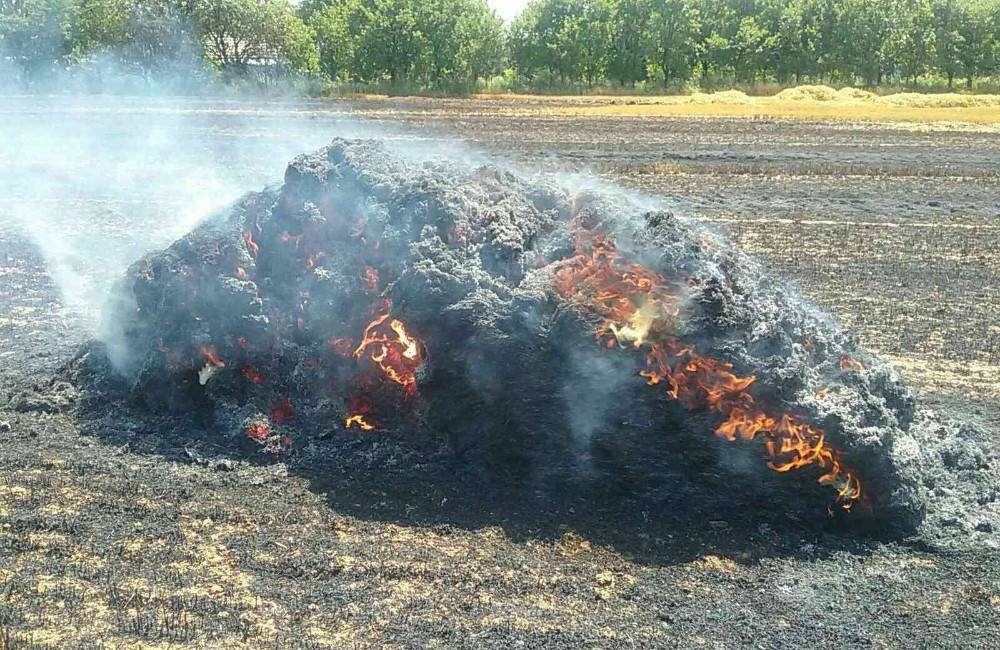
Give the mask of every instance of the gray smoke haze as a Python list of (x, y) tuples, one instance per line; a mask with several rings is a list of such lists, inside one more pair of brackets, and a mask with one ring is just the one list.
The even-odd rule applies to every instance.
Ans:
[(0, 100), (0, 229), (31, 239), (44, 258), (48, 271), (58, 285), (67, 308), (88, 327), (93, 327), (108, 287), (129, 263), (185, 234), (200, 219), (250, 189), (280, 181), (287, 161), (299, 152), (322, 145), (336, 134), (372, 134), (378, 130), (370, 125), (363, 126), (339, 112), (327, 110), (319, 102), (204, 98), (6, 95)]

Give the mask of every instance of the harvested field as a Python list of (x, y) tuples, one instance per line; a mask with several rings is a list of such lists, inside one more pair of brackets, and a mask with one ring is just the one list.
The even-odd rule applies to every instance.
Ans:
[[(758, 511), (740, 498), (707, 518), (687, 511), (641, 467), (617, 468), (614, 481), (573, 492), (519, 482), (515, 476), (479, 476), (452, 456), (427, 456), (379, 437), (338, 437), (333, 462), (305, 452), (278, 459), (226, 447), (195, 430), (159, 436), (133, 429), (125, 419), (82, 423), (70, 413), (0, 411), (0, 493), (0, 647), (130, 646), (429, 647), (729, 647), (754, 644), (766, 647), (991, 647), (1000, 639), (1000, 576), (995, 549), (944, 552), (896, 538), (877, 538), (838, 523)], [(177, 102), (72, 105), (17, 98), (3, 101), (4, 134), (16, 145), (0, 154), (5, 193), (0, 199), (0, 379), (7, 396), (54, 375), (93, 330), (96, 300), (128, 262), (186, 232), (198, 212), (279, 179), (289, 158), (341, 136), (376, 131), (416, 147), (461, 150), (458, 138), (529, 167), (568, 172), (588, 171), (661, 197), (678, 212), (722, 229), (856, 333), (865, 347), (895, 364), (921, 393), (921, 403), (998, 433), (1000, 386), (1000, 137), (990, 131), (930, 125), (917, 129), (870, 123), (632, 117), (558, 117), (525, 104), (487, 101), (388, 100), (264, 104)], [(66, 144), (61, 156), (31, 159), (16, 148), (45, 134)], [(698, 484), (724, 489), (728, 476), (706, 469)], [(116, 145), (138, 139), (147, 147), (140, 157)], [(74, 119), (52, 129), (53, 114)]]

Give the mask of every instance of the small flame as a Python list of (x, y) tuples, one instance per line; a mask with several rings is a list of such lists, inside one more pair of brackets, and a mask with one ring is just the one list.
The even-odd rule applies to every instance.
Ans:
[(248, 366), (243, 368), (243, 375), (251, 382), (256, 385), (260, 385), (264, 383), (265, 379), (264, 375), (258, 372)]
[(404, 324), (398, 319), (391, 319), (388, 311), (370, 323), (366, 328), (362, 340), (353, 353), (358, 360), (366, 356), (380, 368), (388, 379), (403, 386), (408, 396), (414, 395), (416, 391), (416, 370), (422, 361), (421, 347), (417, 339), (408, 333)]
[(344, 422), (344, 427), (348, 429), (355, 426), (364, 431), (369, 431), (375, 429), (375, 426), (367, 422), (364, 414), (358, 413), (357, 414), (353, 414), (347, 417)]
[(860, 373), (864, 372), (865, 368), (863, 364), (852, 357), (847, 355), (842, 355), (839, 363), (841, 372), (852, 372), (860, 374)]
[(289, 244), (293, 244), (297, 248), (298, 248), (303, 236), (302, 234), (294, 236), (290, 235), (287, 231), (282, 234), (281, 239), (284, 243)]
[(201, 346), (199, 350), (206, 363), (218, 368), (222, 368), (226, 367), (225, 362), (218, 357), (214, 347)]
[(307, 272), (312, 271), (316, 264), (316, 255), (310, 255), (307, 259), (305, 266), (305, 271)]
[(271, 421), (276, 424), (281, 424), (286, 420), (294, 417), (295, 412), (290, 400), (286, 399), (279, 402), (272, 407), (270, 414)]
[(241, 280), (247, 280), (248, 276), (246, 270), (240, 266), (236, 266), (236, 277)]
[(246, 244), (251, 255), (256, 258), (258, 254), (260, 249), (258, 244), (254, 240), (252, 235), (250, 231), (245, 231), (243, 234), (243, 239)]
[(379, 288), (380, 278), (378, 270), (370, 266), (366, 266), (363, 273), (363, 285), (365, 292), (369, 295), (375, 295), (379, 293)]
[(631, 316), (627, 320), (624, 326), (619, 327), (614, 323), (610, 323), (608, 327), (617, 342), (623, 345), (630, 343), (637, 349), (645, 343), (651, 327), (661, 315), (657, 303), (648, 300)]
[(270, 434), (270, 428), (267, 422), (262, 420), (255, 420), (255, 421), (248, 423), (245, 428), (245, 433), (247, 437), (258, 442), (265, 440)]
[(331, 348), (339, 355), (345, 357), (351, 357), (354, 350), (353, 342), (349, 338), (341, 337), (333, 337), (329, 343)]

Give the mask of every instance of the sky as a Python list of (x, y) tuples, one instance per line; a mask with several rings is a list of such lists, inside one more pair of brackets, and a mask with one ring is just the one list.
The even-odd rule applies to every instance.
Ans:
[(495, 9), (498, 15), (508, 22), (512, 21), (518, 14), (528, 0), (488, 0), (490, 6)]

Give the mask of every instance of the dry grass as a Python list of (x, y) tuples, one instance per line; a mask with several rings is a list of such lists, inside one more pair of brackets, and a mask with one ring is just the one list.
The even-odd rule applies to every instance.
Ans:
[(785, 90), (771, 97), (752, 97), (734, 90), (708, 94), (698, 93), (687, 96), (635, 96), (631, 97), (496, 95), (477, 95), (477, 99), (517, 104), (519, 110), (569, 116), (640, 117), (772, 117), (811, 120), (830, 120), (951, 124), (955, 125), (968, 124), (1000, 128), (1000, 96), (985, 95), (901, 93), (883, 96), (850, 87), (838, 90), (825, 86), (800, 86)]

